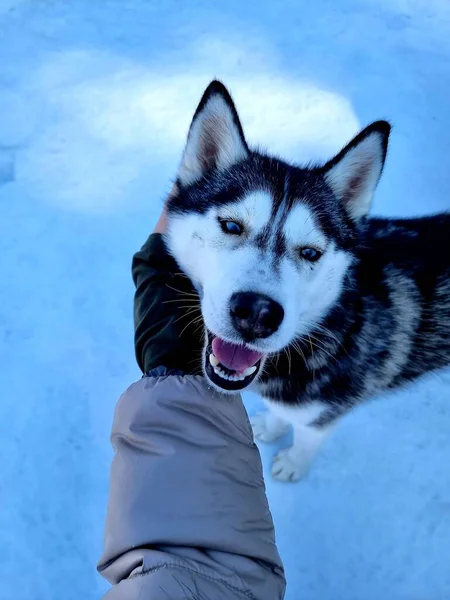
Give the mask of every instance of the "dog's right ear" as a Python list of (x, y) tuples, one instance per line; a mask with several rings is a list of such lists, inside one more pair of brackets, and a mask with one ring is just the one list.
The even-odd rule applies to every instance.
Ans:
[(224, 170), (248, 156), (249, 151), (238, 115), (230, 94), (222, 83), (218, 81), (212, 81), (206, 90), (195, 113), (189, 130), (188, 137), (178, 174), (178, 181), (181, 186), (187, 186), (199, 180), (209, 171), (214, 169)]

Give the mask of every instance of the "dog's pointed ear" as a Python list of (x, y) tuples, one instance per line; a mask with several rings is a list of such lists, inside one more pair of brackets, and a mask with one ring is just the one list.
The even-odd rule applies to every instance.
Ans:
[(389, 136), (391, 128), (390, 124), (385, 121), (378, 121), (373, 123), (361, 132), (329, 162), (322, 169), (325, 179), (337, 198), (344, 203), (346, 209), (351, 218), (356, 221), (368, 214), (371, 205), (373, 194), (380, 178), (383, 168), (386, 156)]
[(222, 83), (218, 81), (213, 81), (206, 90), (195, 113), (189, 130), (188, 137), (178, 174), (178, 181), (183, 186), (192, 184), (202, 178), (206, 172), (213, 169), (224, 170), (248, 156), (249, 151), (238, 115), (230, 94)]

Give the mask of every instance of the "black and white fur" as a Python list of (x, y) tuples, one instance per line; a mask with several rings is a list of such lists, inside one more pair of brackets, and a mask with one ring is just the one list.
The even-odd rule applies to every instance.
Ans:
[[(294, 429), (294, 445), (275, 457), (272, 473), (279, 480), (296, 480), (305, 473), (312, 458), (339, 418), (354, 405), (450, 363), (450, 215), (444, 214), (419, 219), (397, 220), (367, 217), (386, 156), (390, 127), (386, 121), (375, 122), (360, 133), (326, 165), (299, 167), (248, 148), (231, 96), (220, 82), (210, 83), (193, 118), (177, 179), (177, 192), (169, 202), (168, 248), (200, 291), (202, 314), (207, 331), (237, 345), (244, 343), (230, 321), (229, 297), (237, 291), (255, 291), (273, 299), (284, 308), (284, 319), (274, 334), (246, 345), (265, 354), (254, 381), (270, 411), (251, 419), (256, 439), (274, 441), (291, 424)], [(219, 225), (225, 219), (241, 224), (243, 235), (226, 235)], [(311, 262), (301, 257), (304, 247), (320, 251), (319, 261)]]

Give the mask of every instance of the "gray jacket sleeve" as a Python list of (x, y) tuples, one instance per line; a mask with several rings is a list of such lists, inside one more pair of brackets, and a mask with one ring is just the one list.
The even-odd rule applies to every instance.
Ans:
[(266, 498), (260, 459), (240, 396), (224, 396), (209, 390), (201, 377), (168, 376), (142, 379), (130, 387), (120, 399), (116, 409), (111, 439), (115, 452), (112, 466), (104, 552), (97, 569), (113, 585), (104, 600), (179, 600), (183, 599), (220, 600), (276, 600), (284, 598), (285, 582), (282, 564), (275, 545), (273, 524)]

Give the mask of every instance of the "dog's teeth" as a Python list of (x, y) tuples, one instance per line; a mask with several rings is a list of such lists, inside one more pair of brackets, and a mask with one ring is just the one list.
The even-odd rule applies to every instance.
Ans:
[(221, 378), (226, 380), (235, 382), (242, 381), (247, 377), (252, 374), (256, 371), (257, 367), (255, 366), (250, 367), (243, 372), (239, 373), (228, 374), (223, 371), (218, 360), (213, 353), (209, 353), (209, 361), (215, 373)]
[(210, 353), (209, 356), (209, 361), (211, 365), (211, 366), (216, 367), (219, 365), (219, 361), (218, 360), (213, 353)]
[(228, 380), (230, 379), (230, 376), (229, 376), (222, 371), (219, 367), (213, 367), (215, 373), (222, 378)]
[(242, 381), (246, 378), (245, 374), (241, 373), (242, 374), (236, 373), (232, 375), (229, 375), (229, 380), (232, 381)]

